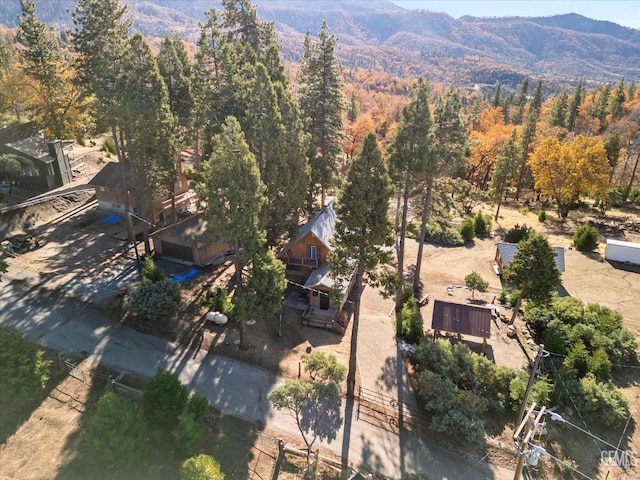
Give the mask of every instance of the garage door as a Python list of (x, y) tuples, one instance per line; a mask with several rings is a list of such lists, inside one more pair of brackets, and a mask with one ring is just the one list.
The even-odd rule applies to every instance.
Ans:
[(162, 250), (164, 255), (186, 261), (193, 262), (193, 251), (191, 247), (177, 244), (165, 241), (162, 241)]

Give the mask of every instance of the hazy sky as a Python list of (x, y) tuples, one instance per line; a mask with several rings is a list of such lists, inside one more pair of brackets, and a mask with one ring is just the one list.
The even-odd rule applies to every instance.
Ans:
[(530, 17), (537, 16), (547, 16), (568, 13), (576, 13), (595, 20), (607, 20), (623, 26), (640, 29), (640, 0), (494, 0), (390, 0), (396, 4), (407, 9), (425, 9), (435, 12), (444, 12), (457, 19), (463, 15), (495, 17), (516, 16)]

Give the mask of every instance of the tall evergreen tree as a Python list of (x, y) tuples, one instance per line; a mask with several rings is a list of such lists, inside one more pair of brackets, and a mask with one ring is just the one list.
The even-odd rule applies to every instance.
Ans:
[[(157, 62), (144, 38), (139, 32), (131, 38), (128, 53), (123, 62), (123, 74), (121, 78), (122, 106), (120, 113), (120, 121), (128, 152), (128, 159), (134, 173), (133, 186), (136, 192), (137, 208), (140, 217), (147, 221), (149, 205), (155, 192), (164, 191), (170, 194), (175, 215), (175, 199), (174, 186), (177, 180), (178, 169), (176, 144), (174, 138), (174, 119), (169, 107), (168, 93), (158, 67)], [(148, 222), (142, 222), (146, 254), (151, 252), (148, 234)]]
[(507, 141), (500, 150), (498, 157), (496, 158), (490, 184), (490, 189), (492, 196), (497, 203), (496, 214), (495, 212), (494, 221), (498, 222), (500, 208), (506, 192), (518, 171), (521, 156), (517, 142), (517, 133), (515, 128)]
[(537, 132), (537, 123), (540, 117), (540, 113), (542, 102), (542, 83), (540, 80), (536, 87), (521, 137), (520, 148), (520, 152), (521, 156), (518, 179), (517, 181), (515, 199), (519, 199), (520, 192), (526, 177), (530, 170), (527, 164), (527, 161), (534, 144)]
[(623, 105), (626, 99), (624, 80), (622, 78), (610, 96), (607, 108), (608, 113), (609, 113), (614, 121), (620, 119), (624, 114), (624, 110)]
[(580, 106), (584, 99), (584, 92), (583, 81), (584, 80), (580, 79), (569, 104), (567, 115), (566, 123), (566, 127), (569, 131), (573, 131), (575, 127), (575, 121), (578, 115)]
[(566, 91), (561, 91), (556, 97), (551, 108), (551, 110), (548, 121), (550, 126), (555, 127), (561, 127), (565, 128), (567, 121), (567, 113), (569, 105), (569, 99), (568, 95)]
[(412, 89), (410, 101), (403, 109), (401, 119), (390, 148), (389, 163), (393, 178), (397, 186), (398, 196), (398, 203), (401, 214), (400, 226), (396, 218), (396, 229), (399, 240), (397, 252), (398, 278), (400, 282), (396, 296), (396, 309), (400, 310), (402, 306), (402, 294), (404, 278), (404, 252), (407, 224), (407, 218), (410, 196), (427, 164), (432, 161), (433, 149), (433, 122), (429, 100), (429, 87), (426, 81), (419, 79)]
[(420, 276), (422, 261), (422, 256), (426, 234), (426, 229), (432, 205), (434, 182), (437, 177), (450, 174), (459, 175), (466, 170), (469, 151), (468, 135), (469, 136), (468, 124), (462, 113), (462, 104), (458, 90), (451, 88), (436, 98), (433, 115), (433, 148), (432, 153), (423, 171), (426, 187), (425, 191), (418, 250), (413, 287), (415, 292), (419, 292), (421, 287)]
[(265, 22), (260, 20), (255, 5), (252, 4), (251, 0), (222, 0), (221, 2), (224, 9), (223, 18), (223, 24), (229, 41), (234, 42), (245, 43), (249, 45), (252, 51), (259, 55), (264, 54), (267, 48), (272, 44), (276, 43), (276, 32), (273, 22)]
[(85, 107), (80, 91), (73, 85), (73, 71), (67, 67), (62, 50), (48, 26), (37, 18), (34, 0), (21, 0), (22, 15), (17, 18), (19, 22), (16, 39), (26, 48), (19, 51), (24, 60), (23, 69), (25, 74), (32, 79), (30, 96), (32, 109), (38, 122), (43, 126), (47, 136), (54, 138), (67, 138), (78, 133), (82, 126)]
[[(72, 34), (72, 42), (76, 55), (74, 59), (80, 85), (85, 88), (88, 95), (94, 95), (96, 99), (95, 113), (102, 126), (111, 128), (117, 146), (120, 139), (114, 130), (117, 126), (119, 102), (118, 82), (122, 72), (122, 64), (128, 44), (128, 34), (132, 23), (126, 5), (122, 5), (119, 0), (76, 0), (76, 9), (73, 14), (74, 30)], [(121, 147), (117, 148), (120, 160), (124, 160)]]
[(388, 215), (388, 209), (393, 190), (383, 157), (374, 133), (369, 133), (365, 139), (362, 149), (349, 168), (344, 189), (340, 192), (336, 214), (340, 220), (336, 226), (336, 232), (333, 242), (334, 249), (329, 256), (333, 274), (344, 281), (355, 273), (354, 290), (354, 308), (350, 357), (347, 381), (347, 395), (353, 399), (355, 385), (357, 346), (361, 297), (364, 284), (378, 285), (377, 267), (391, 260), (390, 248), (393, 242)]
[(359, 111), (357, 100), (356, 91), (352, 92), (350, 97), (348, 110), (347, 113), (347, 117), (348, 121), (352, 123), (356, 121)]
[(611, 170), (609, 180), (610, 185), (616, 168), (619, 161), (621, 148), (619, 135), (617, 131), (613, 131), (605, 143), (604, 146), (609, 164), (611, 166)]
[(520, 85), (516, 96), (514, 99), (513, 103), (515, 110), (511, 116), (511, 123), (515, 125), (521, 125), (524, 118), (525, 110), (529, 93), (529, 78), (525, 77), (522, 81)]
[(520, 307), (522, 299), (529, 299), (541, 303), (549, 300), (555, 287), (560, 284), (561, 272), (557, 267), (555, 260), (556, 253), (549, 243), (547, 238), (539, 234), (532, 234), (526, 239), (518, 243), (517, 251), (504, 272), (504, 279), (516, 288), (521, 290), (510, 324), (514, 322)]
[[(336, 184), (335, 172), (342, 151), (343, 137), (343, 117), (344, 103), (341, 91), (342, 82), (339, 62), (335, 52), (337, 39), (334, 35), (330, 35), (327, 23), (323, 21), (319, 34), (318, 42), (310, 42), (307, 34), (305, 41), (305, 51), (300, 68), (300, 88), (299, 99), (301, 110), (307, 131), (311, 134), (311, 149), (309, 159), (311, 167), (312, 188), (319, 188), (321, 195), (321, 204), (325, 204), (327, 190)], [(315, 198), (315, 192), (310, 196)]]
[(597, 92), (593, 105), (591, 112), (592, 117), (597, 118), (600, 122), (601, 129), (604, 125), (608, 111), (609, 100), (611, 92), (611, 83), (608, 83)]
[(175, 33), (173, 36), (168, 36), (164, 38), (161, 44), (157, 59), (159, 69), (167, 88), (169, 105), (171, 111), (183, 130), (187, 130), (191, 125), (193, 113), (192, 72), (192, 65), (182, 41)]
[(495, 108), (496, 108), (502, 105), (502, 100), (501, 96), (502, 90), (502, 85), (500, 81), (499, 80), (496, 84), (495, 91), (491, 101), (491, 106)]
[(255, 157), (250, 151), (239, 123), (235, 118), (229, 117), (223, 125), (221, 132), (212, 138), (210, 157), (200, 165), (195, 186), (199, 201), (199, 208), (203, 214), (216, 228), (220, 236), (230, 241), (233, 251), (233, 262), (235, 270), (235, 298), (240, 326), (240, 347), (247, 350), (246, 323), (250, 308), (247, 298), (247, 281), (244, 271), (253, 256), (262, 251), (265, 239), (264, 231), (260, 221), (260, 213), (266, 200), (264, 193), (265, 187), (260, 178), (260, 173)]

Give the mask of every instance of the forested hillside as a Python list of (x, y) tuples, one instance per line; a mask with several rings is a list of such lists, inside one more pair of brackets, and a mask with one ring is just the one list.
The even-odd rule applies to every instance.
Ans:
[[(331, 30), (341, 40), (336, 52), (346, 68), (360, 67), (382, 71), (405, 78), (425, 76), (432, 80), (463, 85), (503, 83), (515, 87), (525, 76), (544, 77), (550, 84), (575, 85), (580, 77), (588, 84), (634, 78), (640, 76), (640, 31), (603, 21), (592, 20), (575, 14), (530, 18), (508, 17), (509, 11), (505, 7), (505, 18), (486, 18), (464, 17), (457, 20), (445, 14), (426, 11), (407, 11), (387, 1), (318, 1), (312, 2), (298, 1), (258, 0), (256, 4), (261, 18), (275, 23), (284, 59), (298, 62), (302, 54), (302, 39), (306, 32), (316, 33), (321, 19), (326, 20)], [(133, 28), (140, 31), (147, 37), (161, 37), (176, 31), (182, 38), (195, 43), (199, 34), (198, 23), (204, 20), (204, 12), (213, 6), (220, 7), (220, 2), (209, 0), (127, 0), (134, 21)], [(41, 17), (45, 22), (69, 26), (75, 4), (73, 0), (37, 0), (36, 4)], [(11, 27), (16, 26), (20, 0), (8, 0), (3, 5), (0, 22)]]

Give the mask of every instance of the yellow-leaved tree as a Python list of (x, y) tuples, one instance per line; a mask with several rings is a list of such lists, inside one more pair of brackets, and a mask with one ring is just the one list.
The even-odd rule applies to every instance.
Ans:
[(601, 198), (605, 198), (607, 194), (610, 167), (602, 140), (597, 137), (586, 137), (581, 135), (574, 138), (572, 142), (565, 144), (561, 143), (557, 138), (549, 137), (541, 141), (531, 154), (528, 161), (534, 176), (534, 185), (541, 193), (550, 197), (556, 201), (560, 218), (566, 218), (572, 205), (578, 201), (583, 194), (596, 194)]

